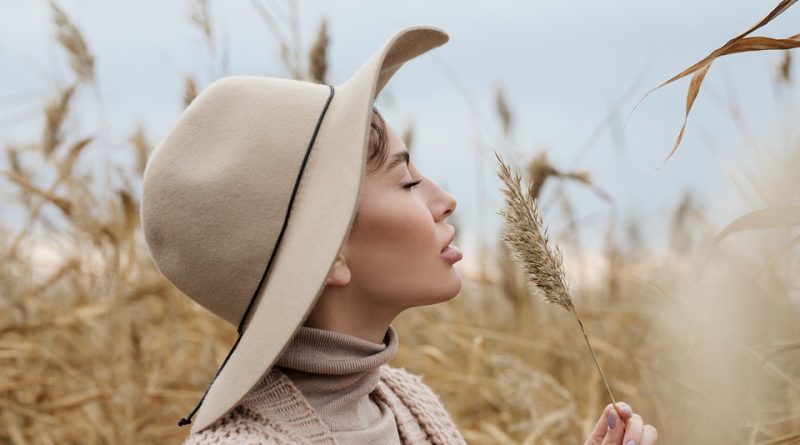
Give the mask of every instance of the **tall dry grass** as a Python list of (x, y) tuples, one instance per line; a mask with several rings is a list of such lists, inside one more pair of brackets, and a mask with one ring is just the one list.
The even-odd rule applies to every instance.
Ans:
[[(129, 141), (135, 162), (118, 167), (128, 186), (118, 189), (94, 179), (82, 161), (97, 141), (90, 136), (65, 133), (63, 123), (74, 111), (70, 99), (76, 89), (91, 88), (91, 48), (68, 18), (54, 10), (56, 26), (63, 27), (75, 81), (62, 88), (43, 112), (45, 122), (40, 139), (23, 146), (5, 146), (8, 167), (0, 181), (15, 201), (4, 201), (1, 207), (24, 209), (27, 221), (19, 232), (0, 224), (0, 444), (109, 444), (178, 443), (187, 432), (174, 423), (194, 405), (235, 339), (235, 330), (183, 296), (158, 273), (148, 258), (139, 229), (135, 188), (156, 135), (147, 135), (142, 128), (132, 129)], [(566, 278), (575, 284), (573, 297), (613, 392), (660, 429), (660, 444), (800, 444), (800, 321), (798, 305), (798, 238), (795, 226), (765, 229), (763, 224), (735, 227), (726, 238), (713, 242), (722, 228), (711, 225), (695, 197), (689, 194), (672, 213), (671, 249), (659, 255), (642, 255), (643, 240), (611, 218), (606, 241), (606, 268), (595, 286), (582, 276), (586, 266)], [(607, 401), (607, 392), (571, 316), (542, 300), (501, 240), (486, 250), (485, 272), (465, 276), (463, 293), (449, 303), (405, 311), (395, 322), (403, 343), (392, 363), (421, 374), (440, 396), (471, 444), (581, 444)], [(736, 179), (754, 211), (767, 207), (798, 207), (800, 199), (800, 142), (790, 126), (787, 145), (752, 154), (751, 171)], [(553, 165), (541, 154), (520, 165), (536, 196), (553, 199), (570, 222), (557, 239), (566, 247), (565, 258), (586, 265), (571, 202), (563, 194), (545, 194), (544, 184), (590, 187), (613, 205), (613, 200), (585, 172)], [(298, 46), (296, 11), (271, 11), (254, 0), (254, 6), (279, 38), (286, 70), (296, 77), (323, 81), (326, 70), (327, 25), (323, 23), (308, 57)], [(498, 90), (498, 117), (507, 136), (515, 123), (513, 109)], [(201, 87), (188, 77), (183, 91), (175, 97), (188, 105)], [(214, 33), (200, 1), (196, 15), (200, 33)], [(785, 62), (785, 83), (791, 80), (789, 62)]]

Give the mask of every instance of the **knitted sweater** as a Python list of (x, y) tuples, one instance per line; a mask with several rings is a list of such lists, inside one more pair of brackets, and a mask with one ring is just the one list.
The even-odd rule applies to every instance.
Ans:
[(224, 416), (204, 429), (187, 437), (183, 445), (215, 444), (220, 445), (262, 445), (317, 444), (336, 445), (368, 443), (415, 445), (419, 444), (466, 445), (465, 441), (437, 396), (421, 379), (402, 368), (392, 367), (385, 363), (397, 350), (397, 337), (391, 325), (382, 345), (343, 334), (302, 326), (276, 364), (240, 402)]
[(402, 445), (394, 415), (388, 405), (373, 394), (380, 379), (380, 366), (387, 363), (396, 353), (398, 346), (398, 338), (393, 327), (389, 326), (382, 341), (378, 343), (335, 331), (302, 326), (274, 365), (289, 377), (329, 428), (340, 445), (354, 445), (378, 443), (384, 445)]

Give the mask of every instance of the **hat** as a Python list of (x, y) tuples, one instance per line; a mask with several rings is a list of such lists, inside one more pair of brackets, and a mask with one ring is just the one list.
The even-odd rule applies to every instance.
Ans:
[(442, 29), (432, 26), (409, 26), (395, 33), (345, 83), (335, 86), (289, 79), (247, 75), (228, 76), (210, 83), (187, 107), (148, 158), (143, 177), (140, 220), (150, 255), (159, 271), (184, 294), (238, 329), (238, 338), (195, 408), (179, 425), (192, 424), (191, 433), (197, 432), (228, 413), (274, 365), (310, 312), (326, 284), (327, 276), (349, 233), (357, 208), (357, 197), (364, 177), (373, 102), (394, 73), (407, 61), (447, 42), (450, 38)]

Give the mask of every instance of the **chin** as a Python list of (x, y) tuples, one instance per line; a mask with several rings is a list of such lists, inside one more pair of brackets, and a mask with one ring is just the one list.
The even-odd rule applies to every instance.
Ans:
[(459, 273), (455, 268), (451, 268), (449, 271), (442, 274), (436, 273), (426, 274), (430, 281), (422, 282), (416, 281), (414, 289), (409, 292), (418, 296), (411, 301), (407, 300), (408, 307), (415, 307), (433, 305), (449, 301), (455, 298), (460, 292), (462, 288), (462, 278)]
[(447, 280), (442, 281), (448, 286), (444, 292), (445, 299), (441, 301), (447, 301), (456, 297), (460, 293), (462, 286), (462, 279), (460, 275), (456, 269), (452, 267), (451, 271), (450, 276)]

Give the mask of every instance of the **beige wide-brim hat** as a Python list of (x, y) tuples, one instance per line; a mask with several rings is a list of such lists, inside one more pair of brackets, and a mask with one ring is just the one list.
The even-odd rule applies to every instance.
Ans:
[(208, 85), (189, 105), (149, 157), (144, 172), (140, 215), (145, 238), (155, 266), (185, 295), (238, 328), (239, 337), (197, 406), (179, 425), (192, 424), (191, 433), (199, 431), (229, 412), (275, 363), (310, 312), (323, 289), (330, 270), (347, 237), (356, 211), (359, 192), (364, 177), (373, 102), (391, 77), (407, 61), (447, 42), (450, 38), (442, 29), (432, 26), (412, 26), (399, 30), (361, 66), (346, 82), (336, 87), (297, 80), (244, 75), (221, 78)]

